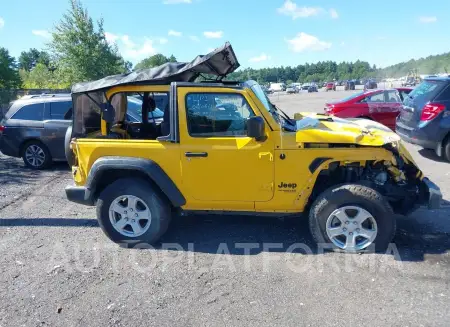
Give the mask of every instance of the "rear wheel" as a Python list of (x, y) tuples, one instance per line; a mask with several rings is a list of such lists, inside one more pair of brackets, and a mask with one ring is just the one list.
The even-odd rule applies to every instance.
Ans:
[(44, 169), (49, 167), (52, 163), (52, 159), (49, 151), (46, 146), (42, 143), (38, 141), (30, 141), (24, 145), (22, 152), (22, 158), (26, 166), (33, 169), (38, 170)]
[(450, 136), (447, 136), (443, 143), (442, 148), (442, 156), (445, 160), (450, 161)]
[(105, 188), (101, 193), (97, 202), (97, 216), (99, 224), (103, 231), (113, 242), (132, 245), (139, 243), (154, 244), (166, 232), (171, 218), (171, 208), (165, 199), (148, 183), (139, 179), (133, 178), (123, 178), (114, 182)]
[(375, 190), (366, 186), (349, 184), (334, 187), (329, 189), (320, 195), (312, 205), (309, 216), (309, 223), (311, 232), (316, 242), (336, 251), (350, 252), (383, 251), (387, 248), (395, 233), (396, 223), (392, 209), (385, 199)]

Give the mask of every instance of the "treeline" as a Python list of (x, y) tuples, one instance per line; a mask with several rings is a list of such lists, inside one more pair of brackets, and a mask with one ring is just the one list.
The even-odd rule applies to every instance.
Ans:
[(293, 82), (313, 82), (339, 80), (357, 79), (375, 77), (377, 76), (377, 69), (375, 65), (371, 66), (368, 62), (358, 60), (355, 62), (345, 62), (337, 63), (333, 61), (326, 61), (311, 64), (307, 63), (303, 65), (282, 67), (255, 69), (249, 68), (235, 72), (229, 75), (228, 79), (233, 80), (245, 80), (252, 79), (258, 81), (259, 83), (280, 82), (292, 83)]
[(425, 58), (421, 58), (416, 60), (412, 59), (406, 62), (402, 62), (385, 68), (380, 70), (379, 73), (380, 76), (385, 76), (395, 78), (406, 76), (409, 72), (413, 71), (417, 71), (418, 74), (434, 74), (445, 73), (449, 72), (450, 66), (450, 52), (442, 54), (429, 56)]

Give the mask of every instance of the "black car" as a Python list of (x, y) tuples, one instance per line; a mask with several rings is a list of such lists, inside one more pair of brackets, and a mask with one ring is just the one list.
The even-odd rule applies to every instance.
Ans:
[(434, 149), (438, 155), (444, 157), (450, 162), (450, 78), (438, 78), (427, 78), (412, 91), (406, 98), (403, 103), (403, 107), (396, 121), (396, 131), (399, 136), (406, 141), (412, 143), (422, 146), (423, 148)]
[(65, 160), (64, 141), (65, 133), (72, 120), (72, 100), (69, 94), (47, 94), (41, 95), (27, 96), (12, 103), (5, 116), (0, 122), (0, 151), (6, 155), (16, 157), (22, 157), (27, 166), (34, 169), (42, 169), (50, 166), (53, 161)]
[(347, 90), (355, 90), (355, 82), (350, 80), (348, 81), (346, 81), (345, 84), (344, 89)]
[(317, 92), (318, 92), (318, 88), (317, 85), (313, 84), (309, 86), (308, 89), (308, 93)]
[(366, 90), (371, 89), (376, 89), (378, 87), (376, 81), (372, 80), (367, 80), (364, 85), (364, 89)]

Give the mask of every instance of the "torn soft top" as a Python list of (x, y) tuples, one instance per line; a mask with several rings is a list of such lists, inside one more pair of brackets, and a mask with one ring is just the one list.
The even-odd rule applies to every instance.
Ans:
[(240, 65), (237, 59), (230, 43), (226, 42), (224, 46), (216, 49), (206, 55), (198, 55), (195, 59), (188, 63), (182, 63), (178, 62), (172, 63), (167, 63), (157, 67), (146, 69), (137, 70), (130, 73), (108, 76), (96, 81), (84, 82), (73, 85), (72, 89), (72, 93), (82, 93), (100, 90), (120, 85), (141, 84), (169, 84), (176, 81), (185, 82), (192, 82), (201, 74), (205, 74), (214, 75), (223, 78), (237, 69)]

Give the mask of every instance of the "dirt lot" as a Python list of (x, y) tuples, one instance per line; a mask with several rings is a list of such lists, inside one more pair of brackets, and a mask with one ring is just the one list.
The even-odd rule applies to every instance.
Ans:
[[(0, 326), (200, 326), (354, 326), (359, 325), (384, 326), (448, 326), (450, 301), (450, 208), (447, 201), (444, 208), (433, 212), (420, 210), (407, 218), (400, 218), (395, 243), (387, 255), (348, 255), (317, 252), (308, 233), (305, 219), (274, 219), (226, 216), (202, 217), (183, 217), (176, 220), (158, 248), (135, 250), (123, 249), (108, 241), (96, 224), (94, 209), (71, 203), (65, 199), (64, 186), (72, 181), (65, 164), (57, 165), (53, 171), (35, 172), (25, 169), (21, 161), (0, 155)], [(313, 94), (277, 95), (272, 97), (280, 107), (291, 113), (297, 111), (321, 111), (326, 100), (345, 96), (346, 92), (321, 92)], [(408, 146), (421, 168), (441, 187), (446, 200), (450, 200), (450, 164), (438, 160), (431, 152)]]

